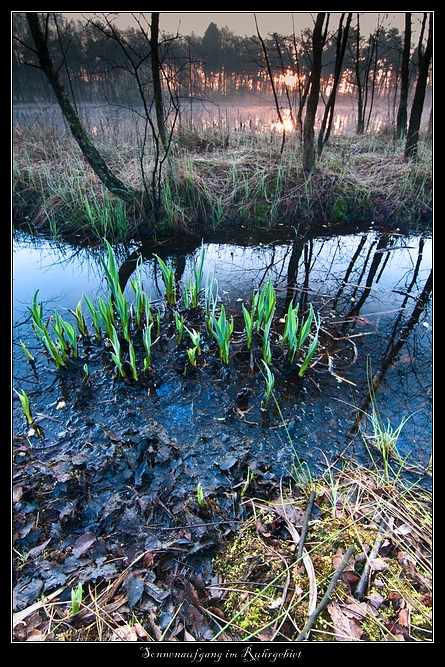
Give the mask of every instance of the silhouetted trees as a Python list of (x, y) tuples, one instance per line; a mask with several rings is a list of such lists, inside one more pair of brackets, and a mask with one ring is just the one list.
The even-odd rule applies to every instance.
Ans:
[[(312, 171), (315, 162), (313, 129), (319, 104), (325, 104), (317, 146), (320, 154), (332, 130), (335, 104), (341, 96), (357, 104), (357, 134), (367, 132), (376, 99), (385, 96), (397, 120), (393, 131), (400, 137), (406, 133), (410, 94), (414, 90), (406, 150), (407, 155), (415, 154), (431, 63), (431, 25), (425, 45), (426, 13), (417, 49), (411, 51), (411, 23), (416, 15), (406, 14), (404, 39), (395, 28), (385, 28), (381, 15), (376, 29), (370, 36), (363, 33), (360, 13), (343, 13), (337, 26), (330, 32), (319, 25), (323, 12), (317, 15), (313, 29), (307, 28), (298, 35), (290, 25), (290, 35), (268, 34), (241, 37), (211, 22), (202, 37), (164, 34), (160, 29), (159, 13), (134, 15), (135, 26), (122, 31), (116, 28), (113, 15), (103, 13), (82, 23), (64, 20), (63, 15), (48, 14), (43, 30), (45, 47), (51, 55), (54, 71), (74, 111), (78, 111), (80, 104), (118, 104), (135, 110), (142, 104), (148, 131), (166, 154), (177, 116), (190, 100), (201, 99), (223, 100), (233, 95), (248, 94), (274, 103), (284, 133), (284, 120), (291, 120), (303, 142), (305, 170)], [(42, 67), (25, 13), (15, 12), (13, 16), (13, 42), (12, 65), (14, 102), (41, 104), (52, 100), (56, 78)]]
[(322, 55), (329, 19), (329, 12), (327, 15), (327, 22), (324, 28), (326, 13), (317, 13), (312, 39), (312, 66), (310, 78), (310, 91), (308, 97), (306, 114), (304, 122), (303, 135), (303, 168), (305, 172), (310, 172), (314, 169), (315, 158), (314, 135), (315, 118), (319, 99), (320, 87), (320, 81), (322, 65)]
[(429, 23), (427, 43), (423, 53), (422, 46), (423, 34), (427, 17), (425, 12), (418, 48), (419, 64), (419, 75), (417, 81), (410, 117), (405, 148), (405, 157), (413, 157), (417, 152), (421, 118), (423, 110), (429, 68), (432, 57), (432, 13), (429, 14)]

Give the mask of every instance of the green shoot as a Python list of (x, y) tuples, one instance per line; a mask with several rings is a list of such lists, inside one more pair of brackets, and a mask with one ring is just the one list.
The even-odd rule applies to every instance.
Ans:
[(123, 377), (125, 377), (125, 373), (121, 357), (121, 349), (120, 344), (116, 330), (113, 325), (111, 335), (111, 341), (113, 348), (114, 352), (111, 352), (111, 356), (115, 364), (119, 371), (119, 374)]
[(113, 335), (113, 331), (115, 327), (114, 311), (112, 303), (110, 299), (106, 302), (99, 296), (97, 300), (98, 312), (98, 316), (104, 327), (108, 338), (112, 339)]
[(265, 369), (265, 373), (264, 378), (265, 377), (266, 388), (264, 397), (262, 403), (262, 408), (265, 409), (271, 397), (274, 387), (275, 382), (275, 378), (268, 364), (263, 360), (262, 361)]
[(234, 326), (233, 316), (228, 322), (224, 306), (222, 304), (219, 319), (213, 314), (210, 315), (210, 328), (213, 336), (218, 344), (220, 352), (220, 358), (222, 363), (229, 363), (229, 349), (231, 336), (233, 332)]
[(25, 353), (25, 354), (27, 358), (30, 362), (34, 362), (35, 360), (34, 356), (31, 354), (27, 348), (25, 343), (21, 340), (20, 339), (19, 343)]
[(177, 331), (177, 339), (178, 345), (181, 344), (183, 336), (184, 321), (184, 317), (183, 316), (179, 316), (179, 314), (175, 311), (174, 315), (175, 323)]
[(151, 336), (151, 330), (153, 326), (153, 322), (146, 324), (143, 331), (143, 343), (145, 351), (144, 366), (144, 371), (147, 371), (151, 364), (151, 343), (152, 345)]
[(151, 312), (150, 303), (149, 299), (146, 293), (144, 293), (143, 296), (144, 305), (145, 319), (145, 324), (148, 325), (153, 322), (153, 316)]
[(136, 382), (138, 381), (138, 377), (136, 365), (136, 362), (134, 346), (132, 342), (133, 341), (129, 341), (129, 359), (130, 367), (132, 372), (133, 378)]
[(70, 310), (71, 314), (75, 317), (78, 329), (81, 336), (86, 337), (88, 336), (88, 332), (82, 311), (82, 299), (80, 299), (76, 307), (75, 311)]
[(192, 367), (196, 367), (196, 358), (197, 348), (195, 347), (193, 348), (188, 348), (187, 351), (188, 358), (190, 363)]
[(129, 311), (127, 298), (123, 293), (120, 285), (118, 268), (113, 250), (109, 242), (105, 239), (108, 252), (108, 266), (101, 258), (101, 261), (109, 287), (113, 297), (116, 310), (119, 316), (121, 326), (124, 334), (124, 338), (128, 341), (130, 340), (129, 329)]
[(203, 242), (202, 242), (199, 262), (197, 266), (195, 266), (193, 271), (194, 275), (194, 299), (192, 299), (192, 307), (197, 307), (199, 295), (201, 291), (202, 286), (203, 274), (203, 270), (205, 258), (205, 251)]
[(196, 349), (197, 354), (199, 355), (201, 354), (200, 339), (200, 333), (195, 331), (194, 329), (190, 330), (186, 328), (192, 342)]
[(267, 283), (264, 286), (260, 293), (256, 293), (252, 305), (252, 310), (255, 308), (257, 314), (256, 327), (258, 332), (262, 326), (266, 326), (272, 319), (276, 302), (276, 294), (271, 280), (269, 276)]
[(63, 321), (62, 326), (63, 324), (63, 330), (68, 340), (69, 345), (71, 346), (73, 357), (78, 358), (78, 343), (77, 336), (76, 332), (74, 328), (69, 322)]
[(15, 392), (19, 398), (21, 406), (25, 416), (26, 420), (28, 426), (32, 425), (34, 420), (31, 413), (29, 398), (24, 390), (18, 391), (14, 388), (14, 392)]
[(250, 314), (243, 302), (242, 308), (245, 324), (246, 337), (247, 341), (247, 349), (251, 350), (253, 334), (254, 326), (254, 312), (253, 308)]
[(205, 507), (205, 501), (204, 492), (200, 481), (197, 486), (197, 500), (198, 504), (201, 508)]
[(294, 308), (291, 301), (289, 304), (288, 311), (285, 317), (285, 323), (281, 345), (283, 349), (287, 342), (288, 350), (288, 357), (290, 361), (293, 361), (298, 347), (298, 339), (297, 337), (299, 322), (298, 318), (299, 304)]
[(166, 291), (166, 299), (167, 303), (172, 305), (176, 304), (176, 290), (174, 272), (171, 262), (167, 265), (159, 256), (155, 254), (157, 260), (161, 269), (164, 283)]
[(272, 360), (272, 353), (270, 341), (270, 329), (272, 321), (271, 318), (264, 327), (263, 336), (263, 359), (266, 364), (271, 364)]
[(68, 343), (66, 341), (64, 337), (64, 322), (58, 311), (54, 310), (54, 320), (52, 323), (54, 331), (55, 331), (60, 352), (62, 357), (66, 357), (69, 349)]
[(312, 341), (309, 346), (302, 364), (300, 368), (298, 373), (299, 377), (303, 376), (316, 350), (318, 346), (318, 337), (320, 325), (320, 318), (316, 322), (316, 332)]
[(87, 295), (84, 294), (83, 297), (90, 313), (95, 333), (96, 338), (101, 339), (100, 320), (98, 312)]
[(130, 278), (130, 284), (133, 290), (135, 295), (134, 310), (136, 323), (138, 327), (141, 325), (142, 318), (144, 314), (145, 310), (145, 298), (146, 296), (143, 290), (142, 279), (142, 273), (141, 269), (142, 265), (142, 256), (140, 256), (137, 262), (134, 278)]
[(80, 582), (77, 588), (71, 590), (71, 614), (74, 615), (80, 610), (83, 596), (83, 590), (82, 585)]
[(314, 312), (312, 304), (310, 304), (310, 308), (308, 317), (306, 321), (302, 321), (300, 329), (298, 336), (297, 345), (298, 350), (302, 347), (310, 332), (310, 330), (314, 316)]

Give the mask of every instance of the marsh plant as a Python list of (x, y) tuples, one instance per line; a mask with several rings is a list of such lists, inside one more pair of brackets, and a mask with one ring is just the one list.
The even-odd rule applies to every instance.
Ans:
[[(66, 369), (76, 358), (80, 357), (74, 367), (88, 369), (89, 352), (102, 342), (111, 357), (118, 378), (125, 378), (126, 382), (140, 383), (152, 369), (152, 349), (159, 339), (171, 338), (171, 316), (168, 317), (168, 325), (163, 327), (166, 310), (159, 306), (155, 315), (152, 311), (150, 300), (142, 286), (142, 259), (138, 260), (134, 274), (129, 280), (133, 299), (130, 303), (120, 284), (118, 265), (111, 244), (106, 240), (106, 258), (101, 260), (109, 292), (92, 300), (83, 293), (74, 311), (69, 311), (74, 323), (67, 322), (56, 309), (45, 321), (42, 304), (38, 300), (38, 289), (29, 308), (35, 333), (58, 370)], [(177, 344), (182, 344), (185, 331), (192, 345), (187, 350), (188, 363), (195, 369), (197, 365), (197, 359), (203, 352), (203, 343), (215, 343), (219, 352), (220, 363), (229, 364), (234, 331), (234, 316), (228, 314), (219, 294), (215, 271), (208, 275), (203, 289), (205, 253), (202, 243), (198, 259), (187, 284), (181, 310), (176, 308), (173, 313)], [(260, 352), (266, 388), (261, 407), (267, 406), (273, 393), (275, 377), (272, 371), (273, 358), (279, 348), (276, 343), (279, 334), (272, 330), (276, 306), (276, 292), (270, 276), (261, 289), (254, 291), (250, 308), (242, 304), (245, 336), (237, 337), (236, 353), (244, 344), (250, 352), (252, 373)], [(285, 319), (281, 347), (292, 364), (298, 359), (299, 367), (298, 376), (304, 375), (318, 346), (320, 321), (311, 304), (305, 317), (299, 317), (299, 307), (290, 303)], [(154, 255), (161, 269), (165, 286), (165, 301), (167, 305), (176, 304), (176, 286), (172, 264)], [(191, 318), (190, 309), (195, 308), (203, 291), (204, 305), (201, 323), (198, 318), (201, 310), (193, 313), (193, 326), (188, 325)], [(86, 305), (92, 327), (90, 336), (82, 308), (83, 301)]]
[(229, 321), (227, 317), (224, 305), (221, 305), (219, 318), (217, 318), (215, 314), (211, 314), (210, 319), (210, 330), (219, 347), (221, 363), (229, 364), (229, 354), (230, 342), (234, 327), (234, 321), (232, 316)]
[(313, 323), (315, 322), (315, 332), (304, 356), (298, 373), (300, 377), (303, 376), (310, 362), (318, 347), (318, 339), (320, 324), (320, 317), (316, 318), (312, 304), (310, 304), (308, 315), (306, 319), (302, 318), (300, 322), (298, 317), (299, 307), (298, 303), (294, 308), (291, 300), (286, 314), (283, 335), (281, 343), (282, 348), (287, 347), (287, 359), (293, 363), (297, 353), (303, 354), (303, 346), (311, 333)]
[(34, 421), (32, 415), (30, 406), (29, 397), (23, 389), (19, 391), (14, 388), (14, 391), (17, 395), (19, 399), (26, 421), (28, 426), (32, 425)]
[(171, 260), (168, 265), (164, 262), (164, 260), (157, 255), (154, 255), (156, 258), (161, 269), (163, 280), (165, 287), (165, 292), (166, 302), (172, 305), (176, 304), (177, 297), (176, 294), (176, 285), (175, 280), (174, 271)]

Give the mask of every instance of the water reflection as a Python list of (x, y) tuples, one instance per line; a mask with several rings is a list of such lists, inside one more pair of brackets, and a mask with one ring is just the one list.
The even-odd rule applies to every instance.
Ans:
[[(289, 240), (256, 241), (248, 238), (230, 244), (214, 238), (205, 243), (204, 279), (215, 271), (220, 301), (235, 318), (238, 330), (242, 328), (241, 302), (249, 303), (254, 289), (261, 287), (270, 275), (277, 292), (277, 314), (283, 317), (291, 300), (304, 312), (311, 302), (322, 317), (321, 345), (313, 371), (301, 387), (291, 375), (277, 378), (276, 391), (288, 429), (300, 457), (308, 462), (315, 473), (323, 470), (327, 463), (349, 458), (359, 460), (365, 456), (363, 443), (357, 433), (360, 411), (368, 411), (369, 401), (368, 373), (371, 361), (374, 388), (382, 415), (396, 427), (404, 416), (412, 415), (402, 431), (398, 449), (420, 470), (428, 465), (431, 452), (431, 385), (432, 337), (430, 305), (432, 288), (431, 261), (431, 238), (381, 233), (368, 230), (362, 233), (340, 236), (296, 236)], [(20, 356), (19, 339), (29, 341), (32, 351), (38, 348), (31, 332), (26, 308), (36, 288), (49, 313), (53, 307), (74, 309), (83, 291), (91, 297), (104, 292), (105, 287), (98, 259), (100, 253), (44, 242), (33, 247), (26, 239), (17, 238), (14, 257), (14, 315), (17, 346), (14, 350), (14, 386), (37, 392), (37, 384)], [(143, 286), (153, 303), (162, 303), (164, 286), (150, 247), (115, 248), (120, 264), (121, 285), (129, 290), (128, 282), (140, 253), (143, 257)], [(275, 414), (268, 428), (255, 438), (255, 427), (246, 423), (236, 425), (239, 435), (249, 439), (251, 456), (274, 459), (280, 450), (280, 460), (286, 461), (286, 437)], [(156, 247), (155, 252), (174, 264), (180, 294), (200, 253), (200, 244)], [(210, 418), (195, 410), (197, 422), (189, 431), (195, 437), (200, 425)], [(175, 413), (175, 403), (165, 390), (159, 397)], [(174, 419), (172, 428), (180, 429), (182, 441), (186, 438), (183, 426)], [(212, 411), (218, 413), (218, 405), (212, 405)], [(157, 410), (151, 404), (143, 409)]]

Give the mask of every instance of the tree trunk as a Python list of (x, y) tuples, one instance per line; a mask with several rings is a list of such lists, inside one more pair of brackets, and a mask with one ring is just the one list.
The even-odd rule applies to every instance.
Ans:
[(405, 15), (405, 21), (404, 44), (401, 69), (401, 86), (399, 106), (396, 124), (396, 135), (399, 139), (406, 135), (407, 129), (407, 115), (409, 88), (409, 66), (411, 43), (411, 13), (406, 12)]
[(150, 39), (151, 55), (151, 63), (153, 83), (153, 89), (157, 123), (159, 135), (163, 147), (166, 153), (168, 149), (168, 144), (165, 120), (164, 104), (161, 77), (161, 72), (159, 52), (159, 13), (151, 13), (151, 35)]
[(124, 201), (129, 202), (133, 196), (133, 191), (111, 172), (104, 160), (90, 139), (68, 96), (57, 71), (52, 61), (37, 13), (27, 11), (26, 15), (35, 47), (40, 66), (47, 78), (55, 94), (58, 103), (75, 139), (91, 167), (103, 183), (111, 192)]
[(322, 54), (325, 38), (322, 33), (323, 24), (326, 16), (324, 12), (318, 12), (312, 38), (313, 51), (312, 66), (310, 84), (310, 92), (308, 97), (306, 114), (304, 123), (303, 138), (303, 168), (305, 172), (309, 173), (313, 171), (315, 163), (314, 130), (315, 120), (319, 97), (320, 87), (320, 81), (322, 62)]
[(322, 151), (328, 140), (331, 132), (337, 91), (340, 80), (345, 51), (348, 39), (349, 30), (352, 18), (352, 13), (348, 13), (345, 27), (343, 28), (344, 13), (342, 13), (339, 24), (337, 39), (334, 79), (332, 89), (326, 106), (318, 139), (318, 152), (320, 156)]
[(429, 26), (427, 44), (423, 55), (420, 62), (419, 72), (410, 118), (405, 149), (405, 157), (414, 157), (417, 153), (418, 142), (421, 119), (424, 103), (425, 93), (428, 76), (429, 67), (432, 56), (432, 15), (430, 12), (429, 21)]

